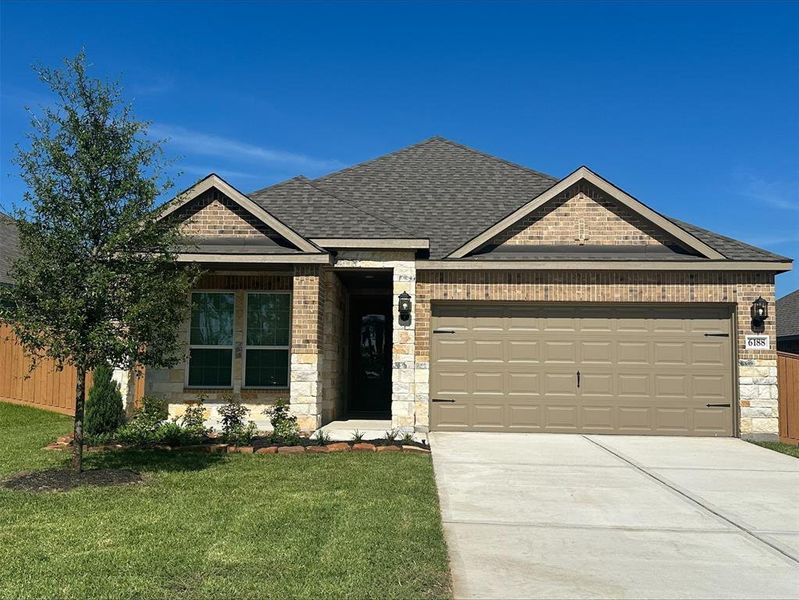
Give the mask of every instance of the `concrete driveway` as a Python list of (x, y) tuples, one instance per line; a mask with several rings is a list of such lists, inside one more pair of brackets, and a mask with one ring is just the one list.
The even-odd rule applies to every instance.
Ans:
[(471, 433), (431, 433), (430, 439), (446, 537), (451, 558), (455, 598), (799, 598), (799, 460), (734, 439)]

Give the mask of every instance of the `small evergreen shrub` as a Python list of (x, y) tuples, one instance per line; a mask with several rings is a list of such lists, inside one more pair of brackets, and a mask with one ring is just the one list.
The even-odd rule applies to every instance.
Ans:
[(365, 434), (357, 429), (352, 433), (351, 440), (352, 442), (358, 443), (362, 442), (364, 440), (364, 436)]
[(316, 440), (319, 445), (324, 445), (328, 444), (331, 440), (330, 434), (324, 431), (320, 430), (316, 432)]
[(296, 416), (290, 414), (288, 403), (283, 399), (278, 399), (272, 407), (265, 410), (264, 413), (270, 417), (270, 421), (273, 428), (272, 441), (288, 445), (294, 445), (299, 443), (299, 429)]
[(205, 412), (204, 403), (205, 397), (201, 395), (197, 397), (196, 401), (188, 403), (183, 415), (175, 419), (175, 422), (179, 424), (185, 432), (187, 438), (193, 443), (199, 443), (212, 430), (205, 427)]
[(90, 436), (96, 436), (113, 433), (125, 422), (124, 408), (118, 384), (112, 380), (112, 369), (108, 366), (102, 366), (93, 371), (93, 383), (87, 400), (85, 420), (85, 431)]
[(405, 444), (411, 444), (415, 442), (414, 437), (412, 433), (406, 432), (403, 436), (401, 441)]
[(225, 396), (226, 403), (217, 409), (221, 417), (222, 433), (222, 438), (224, 442), (239, 445), (245, 445), (251, 443), (257, 432), (257, 427), (253, 421), (245, 422), (245, 420), (250, 411), (238, 400), (229, 394)]

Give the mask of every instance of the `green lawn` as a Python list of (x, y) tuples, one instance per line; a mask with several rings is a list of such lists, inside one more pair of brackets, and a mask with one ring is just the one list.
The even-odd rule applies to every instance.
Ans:
[[(0, 598), (328, 598), (449, 598), (450, 580), (430, 457), (426, 455), (345, 453), (300, 456), (199, 454), (174, 452), (132, 451), (87, 455), (87, 467), (131, 467), (145, 475), (144, 485), (110, 488), (86, 487), (68, 492), (35, 494), (0, 489)], [(70, 419), (33, 409), (0, 403), (0, 478), (22, 470), (36, 470), (68, 463), (67, 453), (40, 449), (70, 428)]]
[(761, 446), (788, 455), (799, 458), (799, 446), (780, 442), (751, 442)]

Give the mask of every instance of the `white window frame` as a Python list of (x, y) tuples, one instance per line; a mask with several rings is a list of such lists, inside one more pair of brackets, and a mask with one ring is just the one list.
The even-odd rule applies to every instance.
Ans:
[[(187, 358), (186, 364), (184, 385), (186, 389), (210, 389), (229, 390), (234, 388), (234, 370), (236, 329), (235, 325), (236, 321), (236, 292), (232, 290), (206, 289), (195, 289), (190, 292), (190, 312), (193, 305), (193, 294), (224, 294), (233, 296), (233, 311), (231, 341), (231, 345), (196, 345), (191, 343), (191, 312), (188, 323), (188, 346), (189, 354)], [(191, 353), (192, 349), (196, 349), (231, 350), (230, 381), (230, 385), (224, 386), (192, 385), (189, 383), (191, 363)]]
[[(242, 385), (242, 389), (261, 390), (288, 390), (290, 386), (291, 366), (291, 357), (292, 323), (293, 313), (292, 292), (289, 290), (249, 290), (245, 292), (244, 305), (244, 326), (242, 334), (243, 336)], [(279, 294), (287, 295), (289, 298), (289, 339), (287, 345), (269, 346), (249, 346), (247, 343), (248, 321), (248, 308), (250, 295), (263, 295), (268, 294), (272, 295)], [(248, 386), (246, 379), (247, 352), (249, 349), (256, 350), (287, 350), (287, 382), (285, 386)]]

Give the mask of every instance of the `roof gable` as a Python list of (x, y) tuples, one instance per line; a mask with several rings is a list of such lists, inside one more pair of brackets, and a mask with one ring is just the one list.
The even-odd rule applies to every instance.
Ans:
[(525, 204), (515, 210), (452, 252), (447, 258), (462, 258), (489, 243), (495, 238), (516, 225), (531, 214), (550, 203), (556, 202), (574, 186), (584, 182), (593, 186), (622, 206), (628, 211), (627, 215), (636, 215), (636, 220), (640, 219), (639, 230), (643, 223), (648, 223), (657, 229), (651, 230), (665, 233), (682, 246), (708, 259), (724, 259), (723, 255), (701, 240), (645, 205), (587, 168), (583, 166)]
[[(185, 220), (187, 232), (192, 236), (207, 237), (225, 236), (234, 238), (261, 235), (281, 246), (290, 245), (302, 252), (317, 253), (322, 252), (318, 247), (298, 233), (216, 175), (211, 174), (179, 195), (164, 207), (158, 218), (170, 217)], [(214, 223), (214, 217), (218, 217), (220, 224), (219, 228), (206, 227), (205, 223)], [(196, 219), (204, 211), (211, 211), (206, 214), (211, 219)], [(200, 225), (193, 224), (192, 220), (199, 221)]]

